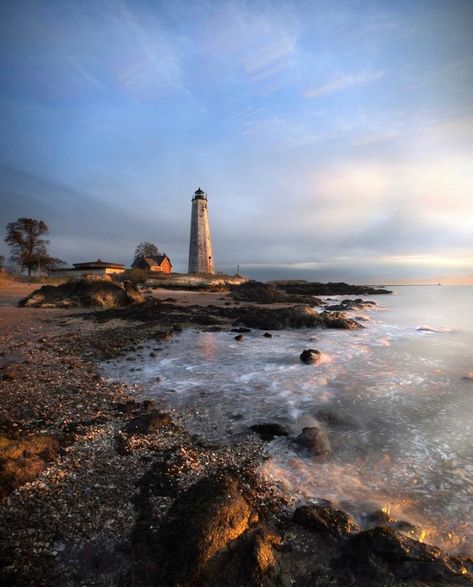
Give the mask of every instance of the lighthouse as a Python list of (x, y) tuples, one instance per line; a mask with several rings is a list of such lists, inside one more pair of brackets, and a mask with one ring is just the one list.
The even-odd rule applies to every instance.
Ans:
[(207, 197), (204, 191), (199, 187), (195, 192), (192, 201), (191, 228), (190, 235), (189, 256), (188, 273), (204, 273), (211, 274), (215, 273), (211, 239), (208, 217), (208, 204)]

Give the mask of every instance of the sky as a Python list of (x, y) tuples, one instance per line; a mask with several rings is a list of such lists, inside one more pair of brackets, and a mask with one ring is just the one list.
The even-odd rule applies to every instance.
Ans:
[(143, 0), (3, 0), (0, 7), (0, 254), (9, 255), (4, 239), (6, 224), (22, 216), (44, 219), (50, 230), (50, 253), (70, 263), (97, 259), (130, 264), (137, 243), (150, 240), (170, 256), (176, 271), (186, 271), (192, 194), (199, 186), (207, 192), (216, 269), (234, 273), (238, 263), (242, 272), (258, 279), (295, 278), (377, 283), (473, 281), (473, 0), (275, 0), (271, 1)]

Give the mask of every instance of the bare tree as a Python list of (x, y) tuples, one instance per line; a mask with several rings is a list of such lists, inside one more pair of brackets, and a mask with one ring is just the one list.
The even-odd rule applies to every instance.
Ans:
[(41, 266), (41, 259), (49, 258), (47, 247), (49, 241), (43, 238), (50, 231), (44, 221), (30, 218), (19, 218), (17, 221), (7, 224), (7, 235), (5, 239), (11, 250), (12, 259), (19, 262), (22, 267), (27, 267), (29, 277), (32, 271)]
[(142, 242), (137, 245), (135, 252), (135, 256), (134, 254), (135, 259), (141, 257), (157, 257), (159, 254), (159, 250), (157, 246), (153, 243), (149, 242)]
[(40, 267), (47, 270), (48, 274), (53, 270), (63, 266), (67, 264), (64, 260), (56, 257), (52, 257), (48, 256), (40, 258)]

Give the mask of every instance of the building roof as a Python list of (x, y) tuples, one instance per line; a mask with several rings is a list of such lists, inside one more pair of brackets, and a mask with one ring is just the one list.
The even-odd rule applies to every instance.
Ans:
[(153, 257), (142, 257), (141, 260), (143, 260), (151, 266), (156, 265), (161, 265), (164, 261), (167, 258), (171, 264), (172, 265), (168, 256), (164, 253)]
[(195, 191), (195, 195), (204, 195), (205, 193), (200, 187)]
[(123, 269), (126, 267), (122, 264), (113, 263), (109, 262), (105, 262), (100, 259), (96, 261), (87, 262), (79, 263), (74, 263), (73, 265), (75, 269), (109, 268)]

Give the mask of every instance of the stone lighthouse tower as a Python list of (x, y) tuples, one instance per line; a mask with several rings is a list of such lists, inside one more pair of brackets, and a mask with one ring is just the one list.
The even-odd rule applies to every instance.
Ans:
[(192, 209), (190, 239), (188, 273), (207, 273), (211, 274), (215, 273), (211, 239), (208, 218), (208, 208), (207, 197), (204, 191), (199, 187), (196, 191), (192, 200)]

